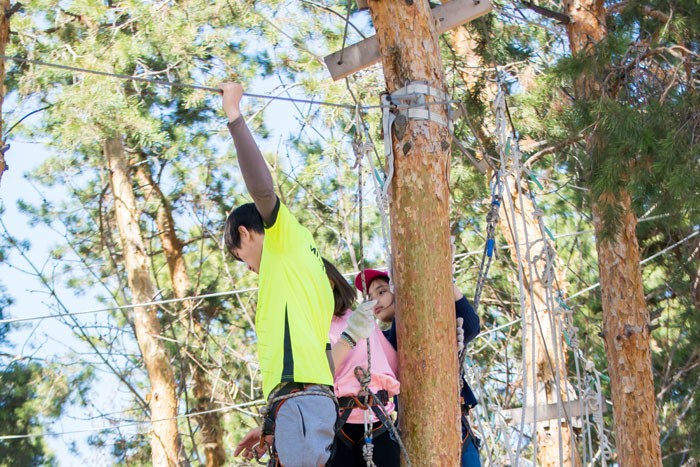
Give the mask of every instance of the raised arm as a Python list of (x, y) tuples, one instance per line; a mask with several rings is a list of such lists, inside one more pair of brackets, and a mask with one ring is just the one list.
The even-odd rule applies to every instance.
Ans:
[(248, 191), (253, 199), (256, 207), (266, 225), (274, 224), (278, 199), (274, 191), (273, 181), (264, 159), (247, 126), (241, 114), (240, 107), (240, 102), (243, 95), (243, 87), (238, 83), (225, 82), (219, 85), (223, 96), (223, 108), (228, 117), (228, 128), (235, 144), (239, 166)]

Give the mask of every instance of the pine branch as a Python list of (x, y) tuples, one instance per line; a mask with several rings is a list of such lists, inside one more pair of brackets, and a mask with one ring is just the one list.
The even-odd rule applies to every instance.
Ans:
[(556, 12), (543, 7), (539, 6), (527, 1), (520, 2), (525, 7), (545, 17), (556, 20), (559, 24), (566, 25), (570, 24), (571, 20), (569, 16), (562, 13)]
[(571, 145), (581, 141), (583, 137), (583, 133), (579, 131), (579, 133), (569, 138), (552, 145), (541, 150), (529, 157), (523, 164), (525, 168), (529, 168), (536, 162), (544, 156), (560, 150)]
[[(662, 23), (666, 24), (670, 19), (669, 15), (659, 10), (657, 10), (649, 6), (640, 6), (641, 10), (644, 15), (652, 18), (656, 19)], [(613, 5), (608, 8), (607, 12), (610, 14), (620, 13), (628, 7), (629, 3), (625, 1)]]

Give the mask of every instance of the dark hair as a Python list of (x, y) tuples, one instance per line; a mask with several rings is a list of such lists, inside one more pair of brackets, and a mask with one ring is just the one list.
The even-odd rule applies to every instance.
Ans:
[(245, 227), (247, 230), (259, 233), (264, 234), (264, 227), (262, 218), (256, 208), (254, 203), (248, 203), (238, 207), (231, 212), (227, 219), (224, 234), (224, 243), (229, 252), (233, 253), (233, 248), (239, 248), (241, 244), (240, 234), (238, 230), (239, 225)]
[(375, 278), (368, 284), (367, 283), (367, 287), (368, 291), (371, 284), (377, 281), (382, 281), (386, 283), (388, 285), (390, 285), (390, 280), (388, 277), (384, 276), (379, 276)]
[(322, 258), (327, 276), (334, 286), (332, 287), (335, 305), (334, 312), (334, 316), (343, 316), (348, 309), (352, 308), (357, 299), (356, 293), (354, 289), (346, 279), (342, 275), (333, 264), (326, 259)]

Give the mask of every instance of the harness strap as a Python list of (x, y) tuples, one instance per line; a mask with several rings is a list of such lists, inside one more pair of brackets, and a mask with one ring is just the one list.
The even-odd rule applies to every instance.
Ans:
[(389, 402), (389, 395), (387, 390), (381, 390), (376, 393), (370, 392), (366, 399), (366, 403), (362, 402), (358, 396), (346, 396), (338, 399), (339, 411), (340, 411), (335, 432), (342, 435), (339, 439), (351, 449), (355, 443), (344, 434), (342, 427), (347, 421), (353, 409), (358, 408), (362, 410), (372, 410), (376, 417), (381, 422), (381, 426), (372, 430), (373, 436), (379, 436), (388, 431), (392, 433), (393, 424), (389, 418), (385, 415), (384, 406)]
[(313, 383), (299, 383), (293, 382), (291, 383), (282, 383), (271, 393), (268, 399), (268, 405), (261, 410), (263, 417), (262, 436), (274, 434), (274, 429), (276, 416), (283, 403), (290, 399), (295, 397), (315, 395), (327, 397), (333, 400), (337, 408), (338, 402), (332, 390), (326, 386)]
[(295, 397), (316, 395), (327, 397), (333, 400), (337, 411), (338, 407), (338, 402), (333, 391), (330, 387), (321, 384), (311, 383), (284, 382), (277, 386), (270, 394), (268, 398), (268, 405), (261, 409), (261, 414), (263, 418), (262, 430), (259, 445), (261, 447), (265, 447), (270, 456), (269, 466), (280, 466), (274, 442), (272, 446), (265, 442), (265, 436), (270, 435), (274, 435), (276, 417), (282, 405), (288, 400)]

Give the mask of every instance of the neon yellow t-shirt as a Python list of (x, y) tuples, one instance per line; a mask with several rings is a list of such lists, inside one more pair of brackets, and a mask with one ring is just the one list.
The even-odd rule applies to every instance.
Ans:
[(264, 398), (268, 397), (269, 393), (281, 382), (295, 382), (334, 385), (326, 350), (330, 348), (329, 331), (334, 308), (333, 295), (320, 255), (310, 232), (298, 222), (281, 201), (275, 223), (270, 227), (266, 227), (259, 276), (259, 286), (256, 319), (256, 331), (258, 339), (258, 355), (262, 376)]

